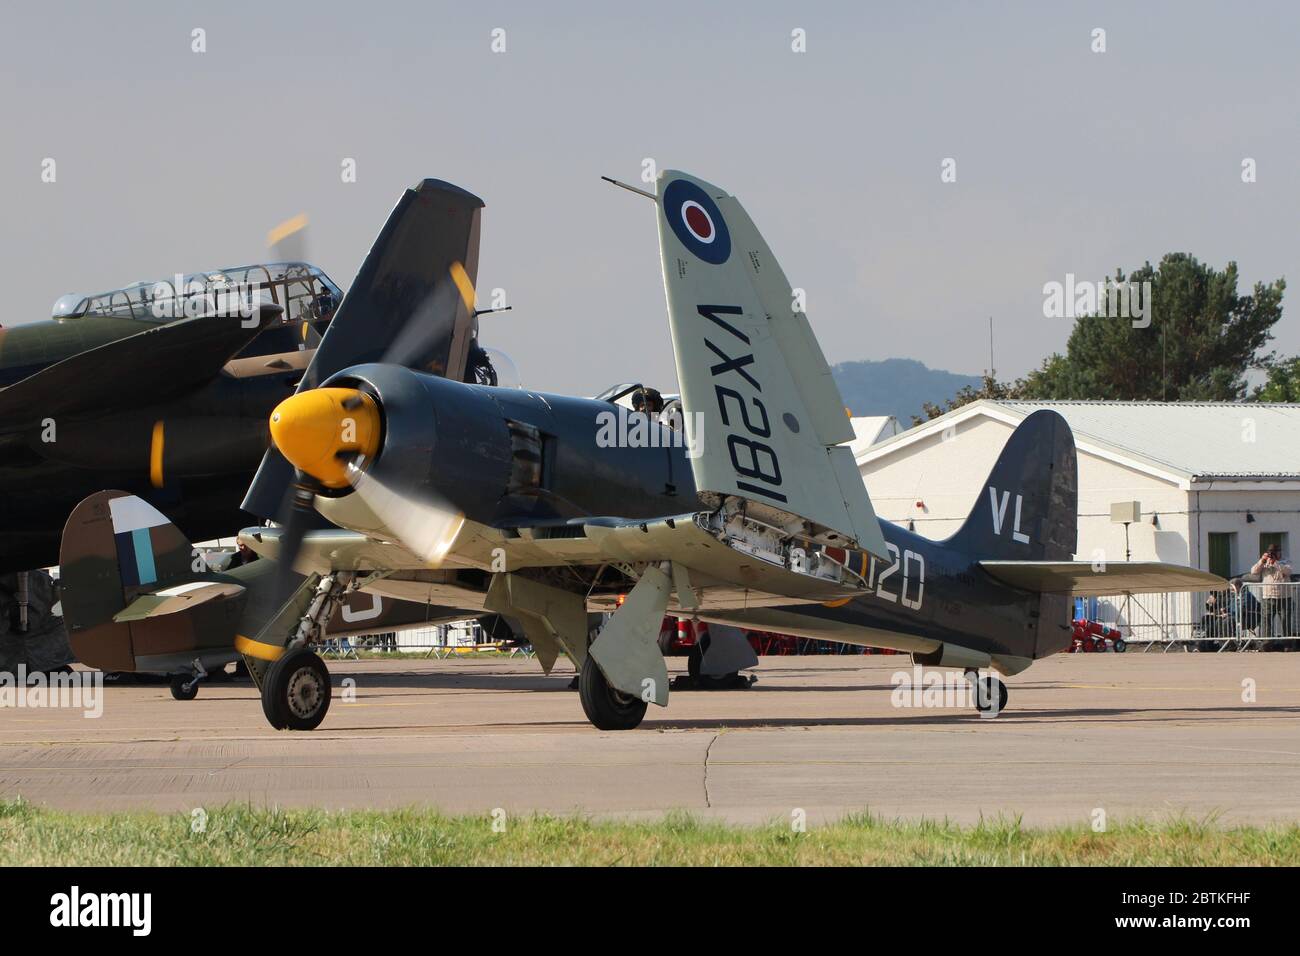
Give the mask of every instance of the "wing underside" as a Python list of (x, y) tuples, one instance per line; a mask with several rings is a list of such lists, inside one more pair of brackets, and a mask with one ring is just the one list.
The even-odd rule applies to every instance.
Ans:
[[(561, 528), (497, 529), (466, 521), (441, 567), (491, 569), (502, 557), (511, 570), (564, 566), (595, 568), (614, 563), (641, 566), (668, 562), (681, 569), (679, 595), (687, 595), (678, 606), (687, 607), (695, 601), (717, 607), (773, 603), (826, 602), (862, 593), (862, 583), (840, 563), (815, 551), (804, 558), (797, 571), (765, 557), (756, 549), (748, 549), (712, 523), (710, 514), (699, 513), (641, 522), (610, 518), (590, 519)], [(427, 570), (429, 565), (396, 543), (358, 532), (333, 529), (308, 532), (301, 543), (295, 567), (301, 574), (326, 573), (334, 570), (408, 572)], [(264, 557), (278, 557), (280, 528), (249, 528), (239, 538)]]

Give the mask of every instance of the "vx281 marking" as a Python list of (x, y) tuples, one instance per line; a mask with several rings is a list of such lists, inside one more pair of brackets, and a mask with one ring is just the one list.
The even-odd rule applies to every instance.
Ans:
[[(733, 356), (706, 337), (704, 343), (720, 361), (710, 367), (721, 420), (728, 430), (727, 446), (733, 468), (737, 476), (736, 485), (738, 489), (784, 503), (788, 500), (786, 495), (776, 489), (782, 485), (781, 467), (775, 450), (770, 444), (756, 439), (771, 438), (771, 423), (765, 406), (756, 394), (748, 398), (760, 420), (751, 419), (745, 397), (736, 389), (720, 383), (715, 379), (733, 372), (742, 380), (731, 383), (742, 389), (747, 384), (755, 392), (762, 392), (762, 385), (747, 368), (755, 363), (753, 352)], [(742, 307), (723, 305), (698, 305), (697, 313), (712, 322), (745, 345), (750, 345), (749, 337), (721, 316), (743, 314)], [(739, 410), (739, 422), (733, 422), (727, 403), (729, 399), (735, 402), (732, 414)], [(744, 432), (738, 427), (743, 424)]]

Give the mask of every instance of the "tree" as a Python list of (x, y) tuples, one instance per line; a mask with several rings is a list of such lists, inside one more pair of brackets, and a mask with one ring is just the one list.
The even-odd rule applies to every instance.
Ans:
[(1274, 402), (1300, 402), (1300, 355), (1289, 359), (1271, 363), (1268, 367), (1268, 377), (1264, 384), (1256, 388), (1251, 397), (1253, 401)]
[(1240, 400), (1246, 397), (1246, 370), (1267, 367), (1275, 356), (1261, 352), (1272, 337), (1271, 328), (1280, 320), (1285, 281), (1280, 278), (1268, 285), (1256, 283), (1252, 295), (1238, 295), (1235, 261), (1220, 272), (1185, 253), (1167, 254), (1154, 269), (1149, 262), (1127, 277), (1117, 271), (1115, 282), (1150, 283), (1150, 325), (1136, 328), (1132, 319), (1108, 316), (1103, 308), (1076, 320), (1064, 355), (1054, 354), (1021, 382), (1020, 396), (1031, 399), (1192, 400)]
[(912, 415), (912, 425), (918, 425), (927, 420), (931, 420), (971, 402), (982, 399), (999, 399), (1003, 400), (1019, 398), (1024, 385), (1023, 379), (1012, 383), (1000, 382), (986, 372), (978, 389), (967, 385), (958, 390), (955, 396), (945, 401), (943, 407), (929, 402), (923, 402), (923, 416)]

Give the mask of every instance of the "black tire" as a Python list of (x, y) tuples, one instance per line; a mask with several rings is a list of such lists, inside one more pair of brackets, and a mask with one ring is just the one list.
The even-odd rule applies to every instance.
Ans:
[(703, 652), (699, 645), (697, 644), (691, 647), (688, 656), (688, 675), (694, 680), (698, 680), (701, 676)]
[(197, 679), (189, 675), (180, 674), (170, 677), (170, 691), (175, 700), (186, 701), (196, 699), (198, 692), (198, 683)]
[(1123, 638), (1115, 640), (1113, 649), (1115, 653), (1124, 653), (1127, 649), (1127, 643)]
[(584, 712), (589, 720), (597, 729), (610, 731), (635, 729), (642, 721), (648, 708), (646, 702), (618, 691), (611, 687), (592, 656), (588, 654), (584, 661), (579, 677), (579, 696)]
[[(998, 714), (1005, 710), (1009, 696), (1006, 684), (996, 677), (989, 675), (979, 679), (976, 698), (976, 710), (982, 714), (989, 713)], [(994, 709), (993, 704), (995, 697), (997, 701), (996, 710)]]
[(319, 656), (305, 647), (289, 651), (271, 665), (264, 681), (261, 694), (264, 713), (269, 723), (277, 729), (312, 730), (319, 726), (328, 712), (332, 695), (331, 679), (327, 668)]

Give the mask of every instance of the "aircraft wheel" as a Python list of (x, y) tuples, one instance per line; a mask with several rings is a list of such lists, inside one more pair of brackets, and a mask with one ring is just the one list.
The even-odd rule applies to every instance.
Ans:
[(174, 699), (186, 701), (196, 699), (198, 692), (198, 680), (190, 675), (179, 674), (171, 676), (170, 683), (170, 690)]
[(306, 648), (297, 648), (289, 651), (271, 665), (264, 681), (261, 694), (264, 713), (269, 723), (277, 729), (311, 730), (319, 726), (328, 711), (332, 694), (331, 678), (325, 664), (318, 655)]
[(976, 709), (982, 714), (990, 714), (995, 715), (1005, 710), (1009, 695), (1005, 683), (992, 675), (979, 678), (977, 686), (976, 703)]
[(584, 661), (579, 678), (579, 694), (584, 712), (589, 720), (599, 730), (628, 730), (636, 728), (642, 721), (647, 709), (647, 703), (617, 690), (610, 686), (592, 656), (588, 654)]
[(693, 679), (698, 680), (701, 674), (703, 653), (698, 644), (691, 648), (688, 655), (688, 674)]

